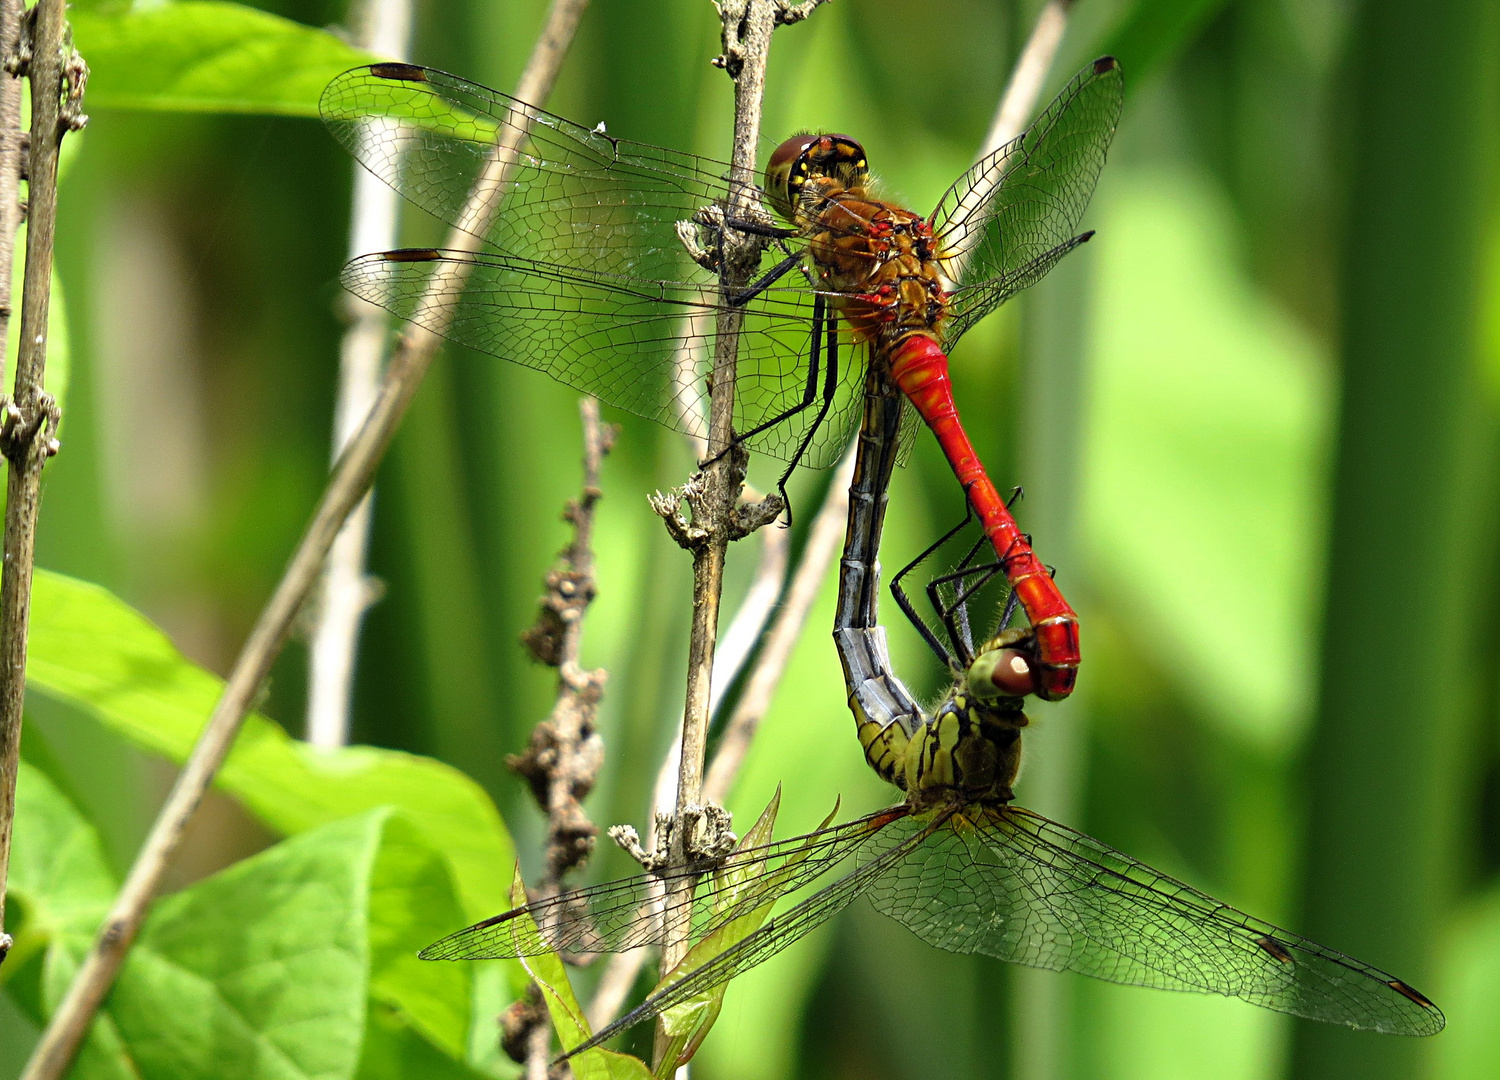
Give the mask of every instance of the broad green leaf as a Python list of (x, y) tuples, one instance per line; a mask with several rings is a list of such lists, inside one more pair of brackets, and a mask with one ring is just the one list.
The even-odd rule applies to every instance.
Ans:
[(403, 1021), (458, 1062), (466, 1057), (472, 965), (427, 963), (417, 959), (417, 951), (464, 922), (464, 914), (454, 895), (447, 865), (426, 839), (405, 816), (397, 814), (389, 821), (371, 878), (369, 935), (371, 956), (370, 995), (385, 1022)]
[(493, 1076), (473, 1069), (462, 1061), (448, 1057), (410, 1027), (399, 1011), (371, 1000), (367, 1016), (361, 1057), (356, 1075), (358, 1080), (493, 1080)]
[[(465, 921), (475, 921), (502, 908), (507, 890), (503, 868), (514, 863), (514, 848), (493, 804), (481, 787), (459, 771), (431, 759), (372, 747), (320, 750), (290, 738), (278, 725), (258, 715), (249, 716), (216, 782), (274, 829), (290, 835), (382, 805), (401, 808), (446, 860), (457, 887)], [(104, 588), (39, 569), (34, 579), (28, 686), (76, 704), (128, 740), (180, 763), (186, 759), (223, 686), (219, 679), (185, 659), (158, 628)]]
[[(541, 991), (560, 1042), (566, 1052), (592, 1037), (583, 1011), (574, 994), (563, 963), (554, 951), (521, 958), (521, 963)], [(637, 1058), (596, 1047), (568, 1060), (574, 1080), (647, 1080), (651, 1071)], [(524, 907), (529, 901), (516, 863), (510, 899), (513, 908)]]
[[(445, 864), (407, 819), (387, 811), (378, 811), (302, 835), (155, 905), (92, 1038), (78, 1077), (134, 1077), (156, 1075), (210, 1074), (192, 1065), (193, 1040), (150, 1016), (180, 1017), (183, 1025), (229, 1025), (228, 1041), (237, 1056), (265, 1056), (271, 1043), (295, 1058), (297, 1047), (285, 1048), (282, 1028), (308, 1029), (344, 1056), (335, 1074), (347, 1075), (347, 1040), (362, 1038), (354, 1017), (368, 1009), (380, 1018), (377, 1041), (407, 1059), (443, 1063), (456, 1078), (470, 1075), (464, 1064), (471, 992), (469, 966), (422, 964), (415, 950), (462, 919)], [(93, 830), (42, 772), (22, 762), (10, 894), (18, 902), (17, 947), (1, 970), (20, 1004), (39, 1023), (49, 1013), (85, 954), (117, 888)], [(347, 1001), (348, 956), (359, 960), (352, 992), (359, 1006), (325, 1022), (305, 998)], [(278, 1067), (241, 1075), (286, 1075)], [(219, 998), (236, 1016), (218, 1014)], [(307, 956), (327, 960), (306, 968)], [(279, 985), (269, 972), (286, 973)], [(256, 1009), (270, 1020), (258, 1025)]]
[(74, 11), (71, 15), (75, 44), (92, 68), (85, 103), (89, 107), (317, 116), (319, 96), (330, 79), (343, 70), (378, 59), (328, 33), (243, 5), (215, 2), (184, 2), (120, 12)]
[[(391, 812), (375, 811), (299, 835), (155, 904), (73, 1069), (74, 1080), (130, 1076), (142, 1080), (247, 1080), (351, 1077), (360, 1056), (370, 972), (369, 921), (372, 874)], [(69, 938), (50, 950), (45, 993), (50, 1012), (74, 975), (82, 953)]]
[(0, 982), (10, 990), (19, 1006), (40, 1026), (45, 1014), (40, 987), (49, 944), (67, 938), (79, 952), (87, 948), (116, 892), (117, 883), (108, 866), (97, 833), (43, 772), (22, 760), (19, 767), (8, 889), (8, 930), (15, 938), (12, 950), (0, 970)]

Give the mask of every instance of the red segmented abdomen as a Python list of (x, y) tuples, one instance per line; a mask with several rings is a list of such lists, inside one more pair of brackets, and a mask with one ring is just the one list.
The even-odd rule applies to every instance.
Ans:
[(961, 423), (953, 397), (947, 356), (933, 338), (919, 332), (906, 338), (889, 352), (890, 374), (936, 436), (1004, 568), (1007, 579), (1031, 622), (1038, 650), (1037, 694), (1045, 700), (1059, 700), (1073, 691), (1080, 654), (1077, 616), (1057, 588), (1049, 570), (1036, 556), (983, 467)]

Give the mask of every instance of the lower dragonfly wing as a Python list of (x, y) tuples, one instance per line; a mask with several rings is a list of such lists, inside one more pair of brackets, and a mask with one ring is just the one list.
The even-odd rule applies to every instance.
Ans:
[(1245, 914), (1076, 831), (1016, 806), (958, 814), (915, 855), (870, 891), (873, 904), (933, 945), (956, 952), (983, 954), (1040, 968), (1075, 971), (1108, 981), (1173, 990), (1219, 993), (1290, 1014), (1386, 1033), (1429, 1035), (1444, 1027), (1443, 1013), (1416, 990), (1385, 972)]
[[(587, 953), (623, 951), (661, 942), (664, 913), (683, 902), (692, 904), (692, 937), (699, 938), (767, 899), (798, 890), (858, 849), (885, 820), (880, 813), (822, 830), (731, 853), (722, 860), (693, 870), (641, 875), (572, 890), (506, 912), (452, 934), (423, 949), (419, 955), (428, 960), (491, 959), (535, 955), (551, 951)], [(667, 885), (675, 879), (702, 874), (711, 869), (725, 872), (702, 879), (689, 901), (666, 902)]]
[(566, 1054), (567, 1058), (599, 1045), (632, 1026), (651, 1019), (706, 992), (763, 963), (840, 912), (913, 852), (933, 830), (941, 827), (936, 823), (922, 823), (907, 816), (903, 806), (863, 819), (868, 837), (882, 849), (852, 872), (769, 921), (745, 938), (653, 992), (639, 1006), (596, 1033), (592, 1038)]
[[(694, 435), (706, 433), (708, 375), (714, 359), (716, 317), (725, 307), (711, 285), (621, 277), (504, 255), (424, 248), (365, 255), (346, 265), (340, 280), (352, 293), (449, 340), (537, 370), (613, 406)], [(825, 389), (832, 398), (803, 462), (821, 468), (836, 461), (857, 421), (865, 349), (841, 336), (836, 373), (829, 387), (827, 349), (818, 349), (819, 370), (811, 371), (814, 292), (800, 288), (768, 288), (738, 308), (745, 320), (739, 339), (735, 429), (744, 432), (813, 398), (806, 407), (748, 441), (750, 448), (788, 461), (817, 421)]]

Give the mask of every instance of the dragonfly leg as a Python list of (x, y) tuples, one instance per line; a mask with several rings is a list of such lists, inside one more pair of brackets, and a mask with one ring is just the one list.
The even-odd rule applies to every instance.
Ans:
[(742, 306), (758, 295), (800, 264), (802, 257), (801, 252), (790, 254), (760, 278), (739, 291), (728, 295), (728, 302), (734, 306)]
[(839, 370), (837, 328), (836, 321), (828, 312), (824, 298), (820, 293), (815, 300), (813, 357), (809, 387), (816, 378), (817, 335), (826, 333), (826, 363), (820, 409), (778, 481), (777, 488), (787, 507), (785, 527), (790, 527), (792, 523), (791, 503), (785, 486), (828, 415), (836, 392)]
[(890, 586), (893, 597), (900, 608), (941, 662), (952, 668), (960, 667), (954, 652), (942, 643), (919, 615), (902, 585), (902, 580), (937, 551), (961, 532), (974, 518), (973, 508), (965, 500), (966, 513), (963, 519), (894, 575)]
[(761, 223), (744, 219), (726, 217), (723, 222), (724, 228), (733, 228), (738, 231), (779, 240), (785, 240), (798, 236), (799, 230), (793, 228)]
[[(741, 444), (811, 407), (819, 398), (819, 373), (822, 368), (823, 333), (827, 333), (828, 359), (822, 392), (822, 406), (777, 483), (777, 488), (787, 508), (785, 527), (790, 527), (792, 520), (790, 500), (784, 485), (797, 467), (830, 408), (837, 383), (837, 342), (835, 325), (827, 310), (826, 298), (819, 293), (814, 299), (813, 330), (807, 379), (801, 401), (778, 414), (735, 436), (734, 444)], [(710, 464), (727, 450), (704, 464)]]

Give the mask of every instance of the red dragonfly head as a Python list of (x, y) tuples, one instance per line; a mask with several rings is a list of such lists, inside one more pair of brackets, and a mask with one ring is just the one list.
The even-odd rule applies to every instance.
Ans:
[(868, 164), (863, 146), (848, 136), (835, 133), (822, 134), (800, 133), (784, 141), (772, 154), (766, 167), (764, 187), (778, 213), (788, 221), (795, 222), (796, 208), (808, 179), (827, 178), (838, 190), (862, 186), (868, 175)]

